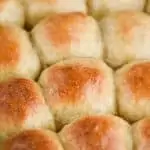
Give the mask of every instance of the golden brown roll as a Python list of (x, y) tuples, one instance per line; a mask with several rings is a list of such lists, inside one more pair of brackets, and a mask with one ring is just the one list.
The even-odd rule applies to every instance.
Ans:
[(130, 10), (142, 11), (144, 8), (145, 4), (145, 0), (88, 0), (88, 2), (89, 10), (92, 15), (93, 16), (97, 19), (101, 19), (104, 16), (109, 14), (110, 13), (111, 13), (119, 11)]
[(150, 118), (145, 118), (139, 121), (134, 124), (133, 124), (132, 128), (133, 136), (134, 146), (134, 150), (149, 150), (150, 148)]
[(37, 23), (43, 18), (48, 15), (52, 15), (58, 13), (76, 12), (81, 12), (86, 13), (87, 11), (86, 4), (86, 0), (53, 0), (22, 0), (26, 9), (27, 19), (28, 26), (32, 27)]
[(24, 11), (23, 7), (20, 2), (19, 0), (0, 0), (0, 23), (13, 24), (11, 23), (18, 25), (22, 27), (24, 26)]
[(75, 58), (77, 59), (69, 59), (58, 63), (50, 67), (43, 71), (40, 77), (39, 82), (43, 90), (44, 96), (54, 115), (58, 129), (64, 125), (69, 123), (74, 120), (82, 116), (93, 114), (102, 114), (100, 113), (108, 114), (106, 113), (115, 114), (116, 106), (114, 90), (113, 76), (112, 71), (106, 64), (99, 60), (91, 59)]
[(33, 130), (27, 130), (20, 133), (7, 139), (3, 144), (3, 149), (1, 150), (63, 150), (63, 148), (61, 144), (60, 143), (59, 139), (55, 133), (51, 131), (39, 129), (35, 129)]
[(60, 133), (59, 134), (65, 150), (132, 150), (132, 144), (131, 129), (127, 122), (118, 117), (112, 116), (88, 116), (90, 117), (85, 117), (70, 124), (64, 127)]
[(14, 76), (24, 77), (34, 79), (38, 76), (40, 69), (40, 62), (35, 50), (33, 49), (27, 33), (22, 29), (14, 25), (0, 25), (0, 81), (6, 80), (11, 77)]
[(146, 59), (150, 59), (150, 53), (149, 49), (150, 45), (149, 38), (150, 40), (150, 16), (143, 12), (131, 11), (123, 11), (119, 12), (113, 13), (104, 18), (100, 23), (100, 25), (102, 29), (104, 39), (105, 49), (105, 60), (113, 67), (118, 67), (131, 61), (135, 60)]
[(44, 99), (42, 95), (39, 87), (34, 81), (26, 79), (20, 78), (13, 78), (15, 79), (11, 79), (6, 82), (1, 82), (0, 85), (0, 136), (1, 138), (5, 138), (7, 136), (25, 129), (40, 128), (49, 128), (53, 130), (55, 129), (55, 128), (52, 115), (48, 107), (45, 103)]
[(97, 23), (93, 18), (82, 13), (64, 13), (66, 14), (61, 14), (50, 17), (50, 16), (41, 21), (32, 31), (32, 35), (33, 41), (35, 44), (42, 62), (45, 65), (49, 65), (54, 63), (62, 59), (70, 57), (88, 57), (101, 58), (102, 56), (103, 47), (101, 39), (100, 31)]
[(117, 71), (116, 76), (117, 96), (119, 106), (119, 110), (120, 114), (128, 120), (131, 121), (136, 121), (143, 118), (143, 117), (150, 116), (150, 71), (150, 61), (137, 61), (126, 65)]

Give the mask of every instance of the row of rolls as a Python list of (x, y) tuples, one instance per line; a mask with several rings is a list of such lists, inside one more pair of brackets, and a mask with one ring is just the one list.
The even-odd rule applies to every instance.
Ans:
[(40, 21), (30, 32), (23, 29), (19, 27), (14, 24), (10, 24), (0, 23), (0, 47), (1, 51), (0, 60), (0, 68), (4, 68), (5, 71), (0, 71), (0, 78), (7, 78), (6, 72), (9, 72), (8, 76), (13, 74), (24, 75), (33, 79), (36, 79), (43, 68), (46, 68), (60, 61), (65, 59), (78, 57), (79, 58), (91, 58), (104, 60), (112, 69), (116, 70), (119, 68), (132, 61), (141, 60), (150, 60), (150, 54), (149, 50), (150, 44), (149, 40), (150, 38), (150, 15), (143, 12), (135, 11), (119, 11), (108, 15), (98, 22), (91, 16), (89, 16), (80, 12), (76, 12), (59, 14), (53, 16), (49, 16)]
[(114, 71), (105, 63), (101, 60), (90, 58), (72, 58), (60, 61), (43, 70), (39, 78), (35, 81), (31, 79), (19, 76), (14, 76), (4, 81), (0, 81), (0, 150), (63, 150), (61, 149), (70, 150), (149, 150), (150, 132), (150, 80), (150, 60), (145, 60), (135, 61), (125, 65), (116, 71)]
[[(26, 64), (27, 70), (33, 70), (31, 74), (32, 78), (37, 78), (42, 63), (42, 66), (47, 67), (59, 61), (67, 58), (78, 57), (88, 57), (98, 59), (103, 59), (111, 68), (115, 69), (122, 66), (127, 63), (131, 61), (137, 60), (150, 59), (150, 54), (149, 50), (150, 44), (149, 40), (150, 36), (150, 15), (147, 13), (139, 9), (122, 9), (118, 11), (114, 11), (107, 13), (102, 18), (97, 20), (91, 15), (87, 14), (80, 10), (75, 10), (59, 13), (53, 13), (56, 12), (52, 9), (59, 7), (69, 7), (70, 9), (74, 6), (76, 8), (80, 8), (81, 3), (87, 3), (84, 1), (77, 1), (73, 2), (68, 0), (69, 4), (67, 6), (64, 1), (60, 0), (55, 1), (51, 0), (50, 2), (46, 0), (43, 1), (37, 0), (30, 2), (30, 0), (19, 0), (23, 2), (16, 1), (22, 6), (24, 6), (26, 11), (31, 9), (32, 14), (34, 19), (37, 19), (36, 15), (32, 12), (33, 10), (42, 15), (42, 9), (47, 10), (48, 4), (53, 8), (49, 9), (54, 12), (46, 14), (34, 24), (30, 30), (26, 31), (27, 28), (22, 28), (16, 25), (18, 23), (12, 23), (14, 18), (17, 19), (17, 15), (12, 13), (20, 9), (15, 8), (11, 13), (11, 8), (7, 8), (6, 11), (8, 11), (6, 14), (2, 12), (5, 7), (5, 3), (9, 3), (10, 7), (11, 7), (13, 0), (3, 0), (0, 4), (1, 11), (0, 12), (0, 22), (0, 41), (2, 49), (13, 49), (13, 53), (11, 50), (8, 60), (13, 59), (27, 63)], [(133, 3), (141, 6), (145, 6), (144, 0), (138, 0), (137, 3), (133, 0), (119, 0), (125, 8), (125, 3), (129, 8), (137, 5), (130, 5)], [(115, 5), (112, 7), (117, 7), (118, 3), (113, 2), (109, 2), (109, 0), (102, 0), (106, 2), (105, 3), (103, 7), (106, 5)], [(92, 0), (89, 2), (94, 3), (93, 5), (98, 7), (100, 5), (94, 4), (99, 2), (99, 0)], [(35, 63), (29, 67), (27, 64), (32, 58)], [(40, 63), (37, 57), (31, 49), (34, 49), (40, 58)], [(23, 74), (29, 75), (28, 74), (19, 68)], [(5, 50), (1, 50), (6, 52), (4, 53), (10, 53)], [(26, 8), (27, 6), (32, 8), (28, 9)], [(9, 41), (9, 47), (6, 45)], [(45, 4), (46, 8), (41, 4)], [(4, 19), (9, 16), (11, 18)], [(119, 5), (118, 8), (122, 8)], [(22, 56), (21, 53), (25, 53)], [(96, 8), (100, 11), (101, 9)], [(33, 68), (34, 64), (36, 67)], [(28, 53), (33, 53), (29, 55)], [(28, 59), (28, 62), (25, 61)], [(27, 5), (26, 3), (30, 3)], [(78, 5), (75, 3), (79, 3)]]
[(150, 150), (150, 82), (150, 14), (150, 1), (139, 0), (56, 0), (1, 0), (0, 3), (0, 150)]
[(150, 12), (150, 0), (98, 0), (75, 0), (77, 1), (71, 0), (64, 0), (66, 1), (60, 0), (10, 0), (1, 0), (0, 5), (0, 22), (14, 23), (23, 27), (26, 23), (27, 27), (32, 28), (38, 22), (43, 18), (48, 15), (51, 15), (59, 13), (77, 12), (81, 12), (83, 13), (92, 15), (93, 17), (97, 19), (101, 19), (101, 18), (109, 13), (120, 11), (128, 10), (143, 11)]
[(105, 115), (93, 116), (89, 116), (83, 117), (65, 126), (62, 130), (57, 133), (51, 130), (41, 128), (31, 129), (24, 130), (9, 137), (1, 143), (1, 150), (149, 150), (149, 146), (150, 134), (149, 132), (150, 128), (150, 118), (146, 118), (139, 121), (131, 125), (130, 125), (123, 119), (116, 116), (109, 115)]

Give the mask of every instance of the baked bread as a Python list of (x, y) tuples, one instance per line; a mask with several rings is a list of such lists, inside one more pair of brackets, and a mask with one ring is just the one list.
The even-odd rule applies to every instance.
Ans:
[(40, 67), (40, 61), (37, 55), (35, 50), (33, 48), (28, 36), (27, 32), (15, 25), (7, 25), (1, 24), (0, 27), (0, 81), (2, 81), (6, 80), (11, 77), (24, 77), (34, 79), (39, 75)]
[(90, 116), (88, 117), (82, 118), (64, 127), (60, 133), (59, 134), (65, 150), (132, 150), (132, 145), (131, 128), (128, 123), (123, 120), (120, 118), (113, 116)]
[(128, 120), (132, 122), (139, 120), (145, 117), (150, 116), (150, 71), (150, 61), (142, 60), (144, 61), (138, 61), (130, 63), (126, 65), (117, 71), (116, 76), (117, 96), (119, 109), (120, 115), (124, 117)]
[(88, 57), (101, 58), (102, 56), (103, 49), (101, 37), (99, 28), (97, 23), (93, 18), (82, 13), (74, 12), (76, 13), (67, 13), (63, 14), (55, 15), (52, 17), (50, 16), (41, 21), (40, 23), (36, 25), (32, 31), (32, 35), (33, 43), (36, 45), (39, 55), (44, 66), (50, 65), (60, 60), (72, 57)]
[(150, 148), (150, 142), (149, 144), (150, 138), (150, 118), (145, 118), (139, 121), (134, 124), (133, 123), (132, 130), (133, 138), (134, 146), (134, 150), (149, 150)]
[(69, 59), (58, 63), (50, 67), (43, 71), (39, 79), (39, 83), (42, 87), (45, 98), (48, 104), (54, 115), (56, 121), (56, 125), (58, 130), (63, 126), (83, 116), (93, 114), (100, 114), (102, 113), (107, 114), (107, 113), (111, 114), (115, 114), (116, 109), (115, 94), (112, 70), (103, 62), (99, 60), (94, 59), (82, 58), (78, 58), (74, 59)]
[(24, 13), (24, 9), (19, 0), (0, 0), (0, 23), (11, 24), (15, 24), (22, 27), (24, 26), (25, 17)]
[(120, 12), (112, 13), (106, 17), (104, 17), (100, 23), (103, 35), (105, 47), (105, 59), (109, 64), (112, 67), (116, 68), (121, 66), (131, 61), (136, 60), (146, 59), (150, 59), (150, 53), (149, 49), (150, 45), (149, 38), (150, 40), (150, 16), (143, 12), (131, 11), (122, 11)]
[(19, 132), (26, 129), (41, 128), (49, 128), (53, 130), (55, 130), (54, 122), (53, 121), (53, 117), (48, 107), (45, 103), (44, 99), (41, 93), (39, 86), (33, 81), (28, 79), (18, 78), (14, 78), (7, 81), (3, 82), (0, 83), (0, 137), (3, 139), (7, 138), (6, 137)]
[(35, 25), (42, 19), (48, 15), (52, 15), (58, 13), (76, 12), (81, 12), (86, 13), (87, 11), (86, 4), (86, 0), (53, 0), (22, 0), (26, 9), (27, 23), (29, 27), (33, 27)]
[(51, 131), (39, 129), (36, 129), (32, 130), (27, 130), (20, 133), (14, 136), (8, 138), (3, 144), (3, 149), (1, 150), (63, 150), (63, 148), (61, 144), (60, 143), (59, 139), (55, 133)]
[(142, 11), (143, 11), (145, 4), (145, 0), (88, 0), (89, 11), (91, 15), (95, 17), (94, 18), (98, 19), (98, 20), (102, 18), (104, 16), (114, 12), (127, 10)]

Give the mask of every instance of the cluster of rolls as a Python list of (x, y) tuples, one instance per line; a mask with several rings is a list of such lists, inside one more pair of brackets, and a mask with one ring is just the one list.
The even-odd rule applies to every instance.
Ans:
[(50, 0), (0, 0), (0, 150), (150, 150), (150, 0)]

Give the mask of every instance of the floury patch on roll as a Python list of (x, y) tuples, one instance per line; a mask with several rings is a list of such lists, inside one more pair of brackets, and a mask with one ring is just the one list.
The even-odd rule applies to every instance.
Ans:
[(86, 13), (87, 11), (86, 4), (86, 0), (22, 0), (26, 9), (27, 22), (28, 26), (32, 27), (36, 24), (43, 18), (48, 15), (51, 15), (59, 13), (75, 12), (79, 12)]
[(45, 103), (45, 101), (42, 95), (39, 87), (34, 81), (26, 79), (20, 78), (15, 78), (11, 79), (6, 82), (1, 82), (0, 85), (0, 138), (6, 138), (6, 137), (19, 132), (26, 129), (41, 128), (48, 128), (54, 130), (55, 130), (55, 127), (52, 115), (48, 107)]
[(2, 150), (63, 150), (63, 148), (60, 142), (58, 137), (57, 137), (56, 133), (55, 133), (51, 131), (40, 129), (36, 129), (32, 130), (26, 130), (14, 136), (10, 137), (5, 141), (3, 143)]
[(129, 124), (120, 118), (119, 117), (111, 116), (88, 116), (90, 117), (85, 117), (70, 124), (65, 126), (59, 134), (65, 150), (132, 150), (132, 143), (131, 128)]
[(29, 78), (34, 79), (39, 75), (40, 69), (40, 61), (37, 55), (35, 50), (34, 50), (30, 41), (28, 35), (24, 30), (19, 27), (15, 25), (0, 25), (0, 81), (7, 80), (8, 78), (16, 76)]
[(24, 26), (25, 17), (24, 13), (24, 9), (19, 0), (0, 0), (0, 23), (10, 24), (14, 24), (18, 25), (22, 27)]
[(119, 67), (131, 61), (135, 60), (146, 59), (150, 59), (150, 53), (149, 49), (150, 45), (149, 38), (150, 40), (150, 16), (147, 14), (143, 12), (131, 11), (122, 11), (120, 12), (112, 13), (103, 19), (100, 23), (104, 39), (105, 51), (106, 49), (105, 55), (105, 59), (109, 64), (110, 66), (115, 67), (113, 68)]
[(119, 11), (130, 10), (143, 11), (145, 4), (146, 1), (144, 0), (88, 0), (88, 2), (89, 10), (92, 15), (93, 16), (97, 19), (101, 19), (104, 16), (109, 14), (110, 13), (116, 12)]
[(128, 120), (132, 122), (139, 120), (145, 117), (149, 117), (150, 115), (150, 70), (150, 61), (137, 61), (126, 65), (117, 71), (116, 76), (117, 95), (119, 111), (120, 115)]
[(55, 15), (52, 17), (50, 16), (41, 21), (40, 23), (36, 25), (32, 31), (32, 37), (33, 41), (37, 48), (40, 57), (43, 64), (46, 65), (50, 65), (57, 62), (58, 61), (66, 58), (75, 57), (87, 57), (102, 58), (103, 52), (103, 46), (102, 42), (101, 35), (97, 22), (90, 16), (88, 16), (82, 13), (76, 13), (67, 13), (63, 14)]
[(107, 114), (107, 113), (111, 114), (115, 114), (116, 110), (115, 93), (113, 78), (113, 73), (111, 69), (103, 62), (95, 59), (78, 58), (76, 59), (69, 59), (58, 63), (50, 67), (43, 71), (40, 77), (39, 82), (43, 90), (44, 95), (47, 102), (54, 115), (56, 121), (57, 129), (59, 129), (66, 124), (67, 124), (80, 117), (92, 114), (100, 114), (102, 113)]
[(132, 128), (133, 140), (134, 146), (134, 150), (149, 150), (150, 148), (150, 118), (145, 118), (139, 121), (134, 124), (133, 124)]

